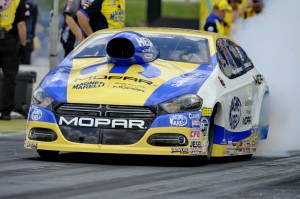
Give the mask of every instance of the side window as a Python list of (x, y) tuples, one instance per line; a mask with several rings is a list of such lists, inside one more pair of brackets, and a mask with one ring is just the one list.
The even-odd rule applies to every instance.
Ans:
[(218, 53), (217, 51), (217, 56), (220, 66), (221, 71), (229, 78), (232, 79), (237, 77), (245, 73), (244, 68), (244, 67), (240, 54), (241, 54), (238, 46), (232, 42), (227, 39), (221, 38), (217, 40), (217, 47)]
[(254, 68), (253, 62), (251, 60), (243, 49), (239, 46), (237, 46), (237, 50), (240, 55), (241, 61), (246, 72), (247, 72), (253, 68)]

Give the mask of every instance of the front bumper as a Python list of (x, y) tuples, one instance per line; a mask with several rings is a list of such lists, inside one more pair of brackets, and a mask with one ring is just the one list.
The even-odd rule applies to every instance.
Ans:
[[(27, 132), (25, 140), (24, 147), (28, 149), (51, 150), (59, 151), (74, 152), (106, 153), (123, 154), (134, 154), (157, 155), (173, 155), (178, 156), (201, 155), (206, 155), (207, 141), (207, 136), (203, 136), (200, 130), (184, 127), (165, 127), (151, 128), (147, 130), (145, 134), (137, 143), (126, 145), (115, 145), (95, 144), (79, 143), (68, 141), (63, 135), (58, 125), (53, 123), (49, 123), (36, 121), (28, 121)], [(184, 135), (187, 139), (188, 143), (187, 146), (153, 146), (148, 143), (147, 140), (150, 136), (158, 133), (162, 133), (166, 134), (168, 133), (173, 134), (175, 133)], [(29, 137), (29, 131), (34, 128), (40, 128), (49, 129), (57, 133), (57, 140), (49, 142), (32, 140)], [(194, 133), (197, 134), (195, 139)]]

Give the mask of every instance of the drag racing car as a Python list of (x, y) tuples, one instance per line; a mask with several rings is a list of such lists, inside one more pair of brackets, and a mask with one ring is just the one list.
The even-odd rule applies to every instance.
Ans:
[(267, 138), (268, 128), (268, 113), (267, 109), (269, 89), (264, 78), (256, 68), (244, 50), (234, 41), (223, 35), (201, 31), (180, 29), (160, 28), (127, 28), (121, 29), (100, 30), (86, 39), (79, 45), (56, 67), (47, 74), (33, 93), (29, 114), (24, 145), (28, 149), (35, 149), (42, 158), (54, 158), (61, 152), (77, 152), (179, 156), (196, 156), (204, 162), (208, 161), (213, 157), (240, 156), (251, 157), (256, 151), (259, 140)]

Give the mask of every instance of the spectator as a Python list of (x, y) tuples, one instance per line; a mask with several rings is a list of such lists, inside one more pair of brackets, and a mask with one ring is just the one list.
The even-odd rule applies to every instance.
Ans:
[(104, 0), (89, 0), (77, 13), (78, 20), (81, 27), (87, 36), (91, 35), (95, 31), (107, 28), (120, 28), (124, 27), (125, 17), (125, 0), (116, 0), (112, 1)]
[(242, 2), (242, 0), (228, 0), (229, 3), (232, 8), (231, 15), (232, 15), (231, 18), (232, 22), (234, 22), (241, 17), (244, 12), (245, 12), (247, 8), (251, 7), (253, 3), (253, 0), (247, 0), (247, 1), (244, 5), (243, 7), (239, 8), (239, 4), (243, 3)]
[(31, 64), (31, 53), (32, 53), (34, 49), (34, 45), (33, 43), (35, 35), (35, 30), (37, 21), (38, 13), (38, 7), (35, 1), (36, 0), (25, 0), (25, 4), (26, 10), (25, 14), (26, 18), (26, 33), (27, 31), (26, 38), (26, 44), (25, 53), (24, 57), (21, 57), (21, 63), (24, 64)]
[(226, 13), (226, 15), (224, 19), (225, 24), (227, 24), (227, 26), (225, 26), (225, 34), (229, 36), (230, 35), (238, 30), (240, 25), (241, 25), (238, 21), (241, 17), (245, 10), (252, 5), (252, 0), (247, 0), (247, 1), (240, 9), (240, 5), (242, 2), (242, 0), (228, 0), (228, 2), (232, 8), (232, 11)]
[(264, 7), (263, 1), (259, 0), (253, 0), (253, 2), (252, 6), (247, 9), (242, 16), (245, 19), (249, 18), (253, 16), (262, 12), (263, 11), (263, 7)]
[(80, 0), (66, 0), (65, 2), (63, 14), (64, 16), (64, 21), (62, 30), (61, 35), (61, 42), (65, 52), (64, 56), (66, 57), (74, 48), (74, 47), (84, 39), (81, 29), (80, 29), (76, 14), (78, 10), (82, 7), (85, 2), (86, 1)]
[(227, 11), (231, 11), (232, 9), (228, 3), (227, 0), (219, 0), (214, 3), (212, 12), (211, 13), (207, 18), (205, 23), (204, 28), (205, 31), (214, 32), (222, 34), (226, 33), (225, 32), (225, 25), (223, 20)]
[[(24, 49), (26, 45), (26, 30), (25, 15), (26, 9), (24, 0), (16, 0), (12, 1), (8, 0), (0, 1), (0, 66), (2, 69), (4, 77), (3, 79), (1, 104), (2, 106), (0, 110), (1, 114), (0, 119), (3, 120), (10, 120), (10, 112), (14, 109), (15, 93), (15, 83), (18, 72), (19, 65), (18, 52), (21, 54), (24, 54)], [(19, 41), (21, 44), (20, 46)]]

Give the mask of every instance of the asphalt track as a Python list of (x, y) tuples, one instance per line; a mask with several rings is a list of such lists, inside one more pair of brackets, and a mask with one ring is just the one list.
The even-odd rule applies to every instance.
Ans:
[(246, 199), (255, 198), (296, 198), (300, 198), (300, 151), (293, 151), (289, 157), (254, 157), (250, 160), (243, 160), (237, 161), (236, 159), (217, 161), (206, 165), (196, 164), (194, 159), (176, 158), (170, 158), (159, 156), (142, 156), (72, 153), (62, 153), (56, 161), (43, 161), (34, 150), (27, 150), (23, 148), (24, 133), (19, 133), (0, 135), (0, 198), (20, 198), (24, 199), (35, 198), (50, 199), (54, 198), (73, 199), (79, 199), (86, 198), (90, 199), (101, 198), (111, 199), (124, 198), (166, 198), (221, 198), (225, 199), (242, 198)]

